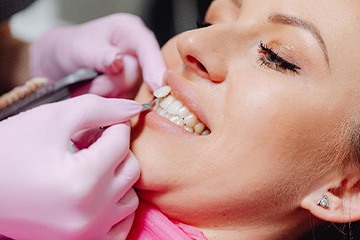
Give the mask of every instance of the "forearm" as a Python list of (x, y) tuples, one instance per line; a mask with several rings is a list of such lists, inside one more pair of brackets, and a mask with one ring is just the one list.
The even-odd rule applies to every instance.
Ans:
[(26, 43), (14, 38), (11, 34), (8, 22), (0, 23), (0, 95), (10, 90), (16, 86), (20, 85), (30, 79), (29, 64), (28, 49), (29, 45)]

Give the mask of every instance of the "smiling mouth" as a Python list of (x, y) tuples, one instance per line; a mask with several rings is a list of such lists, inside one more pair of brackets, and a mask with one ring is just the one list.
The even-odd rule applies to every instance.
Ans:
[(166, 86), (161, 88), (154, 92), (155, 97), (159, 99), (153, 108), (153, 110), (161, 116), (166, 118), (175, 124), (183, 128), (187, 131), (196, 135), (203, 135), (201, 136), (209, 135), (211, 132), (207, 126), (199, 120), (197, 116), (193, 113), (181, 102), (171, 95), (171, 88), (168, 86)]

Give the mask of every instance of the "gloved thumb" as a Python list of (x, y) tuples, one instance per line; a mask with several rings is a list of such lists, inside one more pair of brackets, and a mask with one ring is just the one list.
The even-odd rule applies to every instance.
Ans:
[(124, 123), (139, 113), (142, 109), (142, 105), (132, 100), (118, 99), (109, 99), (90, 94), (74, 98), (54, 104), (60, 105), (65, 112), (63, 113), (66, 117), (62, 121), (64, 126), (71, 126), (65, 130), (65, 137), (69, 138), (79, 131), (103, 126), (110, 126), (119, 123)]
[(78, 151), (89, 147), (98, 139), (99, 139), (104, 131), (104, 128), (101, 128), (97, 127), (99, 128), (94, 128), (86, 130), (81, 131), (77, 133), (73, 136), (72, 135), (71, 140), (73, 143), (76, 151)]

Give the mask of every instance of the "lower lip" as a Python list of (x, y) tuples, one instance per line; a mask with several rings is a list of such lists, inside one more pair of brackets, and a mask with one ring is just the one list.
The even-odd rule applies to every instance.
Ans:
[(172, 134), (173, 135), (190, 136), (195, 137), (196, 135), (185, 130), (184, 128), (173, 123), (169, 120), (161, 116), (157, 113), (153, 111), (152, 111), (145, 113), (144, 120), (146, 125), (153, 129), (157, 131), (164, 131)]

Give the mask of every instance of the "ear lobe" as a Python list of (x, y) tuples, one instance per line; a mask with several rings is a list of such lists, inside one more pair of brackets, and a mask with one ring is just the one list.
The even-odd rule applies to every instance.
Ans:
[[(358, 176), (344, 179), (337, 181), (332, 182), (315, 190), (307, 195), (301, 202), (301, 207), (310, 211), (314, 215), (318, 218), (330, 222), (335, 222), (339, 223), (352, 222), (360, 220), (360, 174)], [(328, 203), (328, 208), (323, 204), (318, 203), (322, 199), (326, 202), (324, 195), (326, 196)]]

